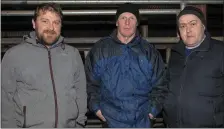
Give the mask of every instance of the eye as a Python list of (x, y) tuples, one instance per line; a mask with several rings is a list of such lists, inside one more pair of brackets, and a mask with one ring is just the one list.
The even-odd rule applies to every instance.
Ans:
[(185, 25), (181, 25), (178, 27), (182, 29), (186, 27)]
[(133, 20), (136, 18), (132, 17), (129, 19)]
[(191, 26), (195, 26), (197, 24), (195, 23), (191, 23)]
[(54, 24), (59, 25), (62, 23), (59, 21), (55, 21)]
[(47, 24), (49, 22), (46, 20), (41, 20), (42, 23)]

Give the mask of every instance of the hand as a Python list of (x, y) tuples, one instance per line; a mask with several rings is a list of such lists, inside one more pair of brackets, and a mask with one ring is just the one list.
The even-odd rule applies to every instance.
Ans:
[(149, 117), (151, 120), (155, 119), (153, 115), (150, 113), (149, 112)]
[(97, 117), (103, 121), (105, 122), (106, 120), (103, 115), (102, 116), (101, 110), (98, 110), (96, 113)]

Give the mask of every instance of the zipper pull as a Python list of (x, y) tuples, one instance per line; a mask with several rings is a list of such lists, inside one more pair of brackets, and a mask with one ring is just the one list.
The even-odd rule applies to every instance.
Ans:
[(22, 128), (26, 128), (26, 106), (23, 106), (23, 110), (24, 118), (24, 122)]

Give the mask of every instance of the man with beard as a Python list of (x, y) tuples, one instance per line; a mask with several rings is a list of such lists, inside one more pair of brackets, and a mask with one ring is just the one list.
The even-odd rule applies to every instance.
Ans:
[(145, 128), (150, 127), (150, 118), (156, 117), (156, 116), (161, 110), (164, 98), (167, 92), (165, 87), (163, 78), (164, 78), (165, 69), (163, 61), (159, 53), (152, 45), (142, 38), (137, 30), (137, 27), (140, 21), (138, 8), (133, 4), (127, 3), (120, 6), (116, 14), (116, 25), (117, 27), (111, 35), (98, 41), (89, 53), (86, 59), (86, 66), (85, 68), (87, 76), (87, 89), (89, 100), (89, 104), (90, 110), (94, 112), (104, 123), (105, 127), (134, 128)]
[(85, 125), (87, 108), (86, 79), (82, 60), (78, 50), (75, 48), (63, 43), (63, 38), (61, 35), (61, 30), (63, 14), (59, 5), (52, 3), (40, 4), (36, 9), (32, 21), (33, 27), (35, 30), (28, 35), (24, 35), (22, 43), (13, 47), (6, 52), (2, 61), (2, 73), (1, 96), (2, 106), (1, 115), (2, 113), (1, 123), (3, 128), (7, 127), (12, 128), (22, 127), (26, 128), (30, 127), (35, 128), (50, 128), (57, 127), (61, 128), (78, 127), (82, 127)]

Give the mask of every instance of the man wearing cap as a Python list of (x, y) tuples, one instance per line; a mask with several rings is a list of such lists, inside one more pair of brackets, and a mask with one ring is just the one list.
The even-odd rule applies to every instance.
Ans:
[(169, 81), (169, 93), (164, 105), (164, 117), (165, 121), (169, 127), (173, 128), (178, 127), (186, 128), (193, 127), (195, 128), (200, 127), (224, 127), (224, 44), (220, 41), (211, 38), (207, 30), (204, 16), (200, 9), (190, 6), (186, 6), (179, 14), (177, 17), (177, 22), (180, 39), (179, 43), (172, 48), (171, 55), (168, 67), (168, 73), (167, 77)]
[(129, 128), (150, 127), (150, 118), (153, 119), (161, 110), (164, 98), (167, 92), (167, 89), (164, 84), (165, 73), (165, 69), (163, 61), (158, 51), (149, 43), (140, 36), (137, 27), (140, 21), (139, 16), (139, 11), (136, 5), (127, 3), (120, 6), (116, 13), (116, 23), (117, 29), (114, 30), (110, 36), (105, 37), (98, 41), (90, 51), (86, 58), (85, 67), (87, 78), (87, 91), (89, 99), (89, 108), (105, 123), (110, 127)]

